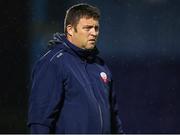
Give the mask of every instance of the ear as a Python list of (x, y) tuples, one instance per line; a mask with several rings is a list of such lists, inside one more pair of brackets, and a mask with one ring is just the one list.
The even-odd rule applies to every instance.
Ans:
[(71, 36), (73, 35), (74, 31), (73, 26), (72, 25), (68, 25), (67, 28), (67, 34)]

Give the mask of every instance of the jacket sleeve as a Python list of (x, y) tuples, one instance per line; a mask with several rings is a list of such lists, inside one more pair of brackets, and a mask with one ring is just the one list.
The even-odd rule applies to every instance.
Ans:
[(113, 82), (112, 80), (110, 86), (111, 90), (110, 95), (110, 99), (111, 115), (111, 132), (114, 134), (119, 133), (117, 134), (122, 134), (123, 132), (122, 125), (119, 115), (118, 104), (117, 102), (115, 90), (113, 88)]
[(64, 90), (63, 89), (63, 76), (62, 67), (58, 67), (60, 66), (55, 62), (46, 60), (46, 61), (37, 63), (33, 72), (32, 79), (32, 81), (31, 90), (29, 98), (29, 102), (28, 121), (28, 125), (30, 129), (30, 133), (42, 133), (46, 134), (47, 133), (51, 133), (52, 130), (56, 121), (58, 114), (59, 114), (62, 103)]

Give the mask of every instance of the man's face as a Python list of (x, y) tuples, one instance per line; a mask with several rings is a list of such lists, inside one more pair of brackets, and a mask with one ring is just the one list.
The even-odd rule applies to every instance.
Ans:
[(93, 49), (95, 47), (97, 40), (99, 32), (99, 21), (92, 18), (86, 18), (84, 17), (80, 19), (75, 29), (73, 26), (71, 29), (71, 39), (70, 41), (78, 47), (84, 49)]

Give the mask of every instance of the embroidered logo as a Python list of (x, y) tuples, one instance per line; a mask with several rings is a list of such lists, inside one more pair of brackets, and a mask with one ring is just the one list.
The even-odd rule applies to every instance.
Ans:
[(62, 56), (63, 54), (64, 53), (59, 53), (56, 57), (58, 58)]
[(107, 83), (108, 82), (108, 78), (106, 73), (105, 72), (101, 72), (100, 75), (100, 76), (104, 83)]

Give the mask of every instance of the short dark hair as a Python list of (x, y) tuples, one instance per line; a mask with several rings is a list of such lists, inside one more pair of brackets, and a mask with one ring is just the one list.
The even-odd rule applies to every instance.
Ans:
[(91, 18), (95, 18), (93, 19), (99, 20), (100, 16), (100, 10), (98, 8), (88, 4), (84, 3), (80, 3), (80, 4), (73, 5), (73, 6), (69, 8), (66, 12), (66, 15), (64, 21), (64, 33), (67, 34), (67, 26), (70, 25), (71, 25), (76, 28), (77, 25), (80, 19), (84, 17)]

